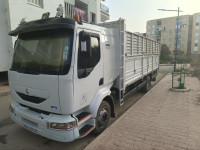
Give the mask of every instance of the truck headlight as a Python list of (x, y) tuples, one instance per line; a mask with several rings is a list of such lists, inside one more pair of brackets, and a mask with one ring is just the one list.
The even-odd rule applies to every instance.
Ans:
[(47, 128), (50, 129), (48, 128), (53, 129), (59, 129), (70, 130), (76, 127), (77, 125), (76, 121), (72, 121), (74, 122), (64, 123), (54, 123), (56, 122), (47, 123)]

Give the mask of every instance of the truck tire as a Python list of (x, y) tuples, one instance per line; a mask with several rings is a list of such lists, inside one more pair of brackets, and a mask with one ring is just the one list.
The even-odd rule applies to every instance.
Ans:
[(96, 120), (96, 128), (95, 126), (94, 132), (95, 134), (99, 134), (103, 132), (107, 127), (109, 123), (110, 118), (111, 110), (109, 103), (105, 101), (103, 101), (100, 106), (97, 113)]
[(142, 89), (142, 91), (146, 93), (147, 92), (150, 90), (151, 86), (151, 80), (149, 75), (146, 79), (146, 83)]

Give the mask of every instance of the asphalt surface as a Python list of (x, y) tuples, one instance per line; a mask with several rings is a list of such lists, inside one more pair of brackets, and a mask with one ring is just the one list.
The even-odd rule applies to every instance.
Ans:
[[(25, 149), (34, 150), (40, 150), (44, 149), (53, 150), (57, 149), (62, 150), (66, 149), (71, 150), (80, 150), (84, 149), (87, 145), (93, 141), (97, 136), (92, 133), (87, 136), (84, 138), (75, 141), (70, 143), (63, 143), (50, 140), (39, 135), (34, 134), (30, 132), (16, 124), (12, 122), (9, 116), (9, 110), (8, 112), (9, 103), (13, 101), (10, 95), (6, 96), (0, 97), (0, 144), (0, 149), (5, 150), (27, 150)], [(110, 124), (111, 124), (115, 121), (126, 111), (142, 97), (143, 97), (145, 93), (139, 92), (127, 98), (127, 99), (124, 104), (123, 107), (119, 107), (119, 103), (116, 103), (116, 118), (111, 120)], [(157, 77), (157, 81), (156, 82), (152, 82), (152, 86), (153, 86), (159, 82), (165, 75), (169, 70), (171, 68), (164, 68), (164, 71), (160, 72)]]

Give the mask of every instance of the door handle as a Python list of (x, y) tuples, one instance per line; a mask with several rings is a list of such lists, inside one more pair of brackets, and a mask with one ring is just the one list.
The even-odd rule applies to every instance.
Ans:
[(104, 83), (104, 78), (101, 78), (99, 82), (99, 86), (103, 85)]

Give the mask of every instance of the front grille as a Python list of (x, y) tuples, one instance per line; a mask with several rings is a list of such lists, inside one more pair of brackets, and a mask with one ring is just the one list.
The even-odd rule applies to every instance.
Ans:
[(21, 104), (19, 104), (23, 107), (26, 107), (30, 110), (38, 113), (42, 113), (46, 115), (49, 115), (51, 113), (46, 111), (45, 111), (34, 108)]
[(30, 96), (17, 92), (18, 96), (25, 101), (31, 102), (37, 104), (39, 104), (45, 101), (46, 99), (32, 96)]

